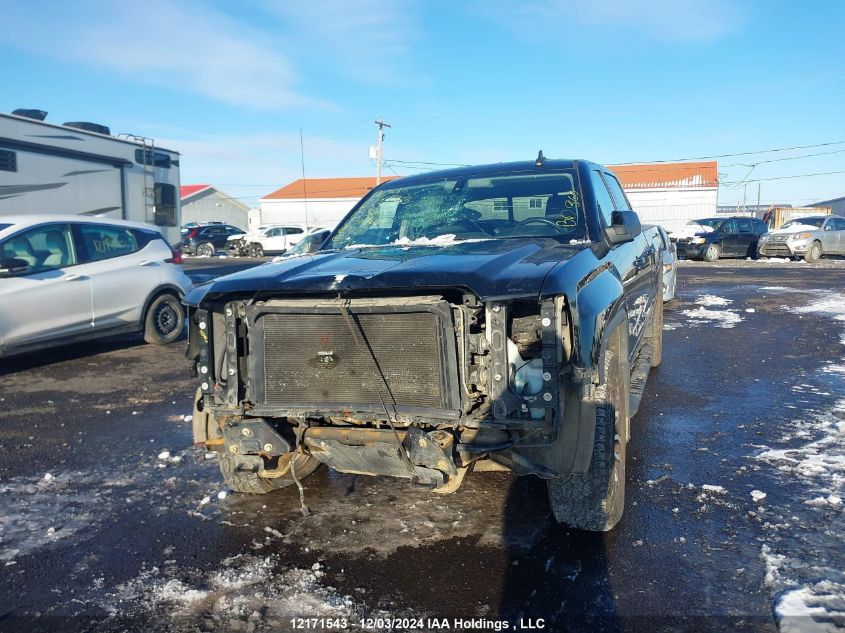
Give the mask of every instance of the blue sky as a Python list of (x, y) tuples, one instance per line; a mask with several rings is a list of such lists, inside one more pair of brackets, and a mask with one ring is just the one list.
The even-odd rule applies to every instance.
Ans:
[(48, 110), (50, 121), (89, 120), (156, 139), (158, 144), (183, 152), (182, 183), (211, 183), (254, 206), (257, 198), (301, 175), (299, 134), (302, 129), (307, 177), (371, 175), (376, 170), (367, 150), (376, 140), (376, 116), (392, 124), (385, 141), (386, 174), (410, 174), (431, 166), (411, 162), (462, 164), (533, 158), (541, 147), (548, 157), (580, 157), (606, 163), (667, 160), (830, 143), (821, 147), (720, 158), (720, 204), (741, 202), (746, 184), (749, 202), (756, 202), (759, 179), (764, 202), (804, 203), (845, 195), (845, 173), (795, 178), (790, 176), (845, 171), (845, 3), (836, 1), (616, 0), (441, 1), (359, 0), (209, 2), (158, 0), (132, 3), (80, 0), (71, 3), (0, 0), (0, 49), (4, 78), (0, 112), (26, 106)]

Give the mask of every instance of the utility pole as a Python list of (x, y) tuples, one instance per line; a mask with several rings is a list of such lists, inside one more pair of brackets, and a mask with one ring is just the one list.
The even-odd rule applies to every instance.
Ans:
[[(757, 203), (757, 209), (758, 211), (760, 207), (761, 197), (761, 184), (762, 183), (758, 182)], [(756, 216), (756, 211), (755, 214)]]
[(301, 160), (303, 191), (304, 212), (305, 220), (305, 229), (307, 233), (310, 229), (308, 218), (307, 197), (307, 182), (305, 176), (304, 149), (304, 144), (302, 128), (299, 129), (300, 134)]
[(379, 185), (381, 181), (382, 161), (382, 147), (384, 136), (383, 128), (387, 127), (390, 128), (390, 125), (381, 120), (376, 120), (374, 124), (378, 125), (377, 142), (377, 166), (376, 185)]

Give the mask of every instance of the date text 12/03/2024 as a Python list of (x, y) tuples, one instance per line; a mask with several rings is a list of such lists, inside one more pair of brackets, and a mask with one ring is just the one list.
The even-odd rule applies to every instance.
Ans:
[(312, 618), (296, 617), (291, 619), (291, 627), (297, 630), (343, 630), (353, 627), (366, 630), (385, 630), (406, 631), (429, 630), (484, 631), (529, 630), (539, 631), (546, 628), (544, 618), (521, 618), (516, 622), (510, 622), (506, 620), (492, 620), (481, 618), (361, 618), (354, 620), (343, 618)]

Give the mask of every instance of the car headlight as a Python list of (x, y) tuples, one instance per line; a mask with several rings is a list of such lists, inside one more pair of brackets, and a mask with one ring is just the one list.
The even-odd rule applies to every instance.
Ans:
[(808, 232), (805, 232), (801, 233), (794, 234), (788, 239), (793, 240), (801, 240), (808, 239), (812, 238), (812, 233)]
[(705, 242), (705, 238), (701, 237), (693, 237), (690, 242), (690, 243), (695, 244), (702, 244)]

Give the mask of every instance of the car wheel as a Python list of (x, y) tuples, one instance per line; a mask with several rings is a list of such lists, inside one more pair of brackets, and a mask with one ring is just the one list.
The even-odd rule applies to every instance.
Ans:
[(259, 244), (252, 244), (249, 248), (249, 255), (254, 258), (263, 257), (264, 253), (263, 247)]
[(178, 297), (170, 293), (166, 293), (155, 298), (147, 310), (144, 321), (144, 340), (151, 344), (162, 345), (171, 343), (179, 338), (183, 330), (185, 316), (184, 309)]
[(720, 248), (716, 243), (708, 245), (703, 257), (704, 261), (710, 262), (714, 262), (718, 260), (720, 256)]
[(811, 245), (806, 252), (803, 257), (806, 262), (811, 263), (818, 261), (821, 257), (822, 253), (822, 249), (821, 245), (818, 241), (814, 241)]
[(197, 247), (196, 252), (198, 256), (212, 257), (216, 253), (214, 246), (210, 242), (206, 242), (201, 244)]
[[(289, 467), (285, 474), (279, 477), (262, 477), (254, 470), (241, 468), (239, 463), (235, 456), (227, 452), (218, 452), (217, 456), (221, 472), (226, 485), (234, 492), (253, 494), (263, 494), (295, 484)], [(295, 466), (297, 478), (301, 480), (311, 474), (320, 466), (321, 462), (309, 454), (299, 453), (296, 458)], [(293, 453), (288, 453), (279, 458), (281, 467), (285, 467), (291, 460)]]
[(628, 424), (629, 374), (627, 364), (627, 327), (618, 327), (612, 335), (603, 359), (605, 371), (605, 383), (596, 389), (595, 432), (592, 457), (587, 472), (571, 474), (565, 477), (547, 480), (548, 491), (551, 508), (557, 521), (578, 529), (592, 531), (609, 531), (617, 524), (623, 514), (625, 490), (626, 432)]

